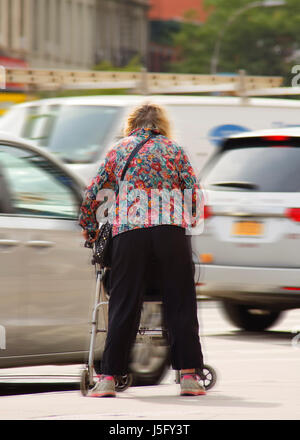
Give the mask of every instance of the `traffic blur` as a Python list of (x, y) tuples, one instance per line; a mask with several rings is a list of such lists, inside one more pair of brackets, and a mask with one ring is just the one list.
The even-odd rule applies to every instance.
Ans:
[(282, 129), (258, 131), (236, 135), (225, 140), (219, 150), (202, 170), (202, 183), (206, 191), (206, 205), (204, 230), (202, 234), (194, 238), (194, 252), (200, 257), (201, 283), (202, 294), (221, 300), (225, 313), (234, 325), (249, 331), (262, 331), (275, 324), (283, 311), (300, 307), (300, 287), (299, 283), (300, 263), (298, 250), (300, 211), (300, 183), (298, 170), (300, 163), (300, 129), (296, 127)]
[[(85, 186), (82, 180), (52, 154), (17, 137), (6, 133), (0, 133), (0, 277), (1, 281), (0, 302), (0, 368), (54, 363), (59, 364), (84, 363), (88, 356), (91, 315), (95, 289), (95, 272), (91, 262), (92, 256), (89, 250), (84, 248), (78, 224), (78, 215)], [(132, 354), (131, 369), (135, 383), (155, 384), (160, 381), (168, 366), (168, 352), (165, 340), (159, 333), (154, 336), (155, 343), (149, 346), (148, 337), (138, 337)], [(152, 304), (142, 312), (141, 327), (149, 328), (160, 315)], [(97, 334), (97, 343), (95, 349), (95, 368), (99, 371), (105, 336), (105, 331)], [(105, 306), (99, 315), (99, 327), (105, 328), (107, 312)]]
[(72, 175), (62, 164), (49, 154), (13, 136), (2, 133), (0, 139), (1, 191), (0, 239), (1, 277), (1, 297), (0, 324), (5, 329), (6, 339), (6, 349), (0, 352), (0, 366), (20, 365), (32, 362), (42, 363), (64, 356), (66, 361), (77, 358), (84, 349), (88, 332), (89, 295), (91, 291), (92, 272), (87, 262), (87, 257), (80, 245), (80, 236), (76, 220), (82, 195), (83, 186), (79, 179)]
[[(184, 147), (190, 156), (205, 190), (205, 225), (203, 233), (192, 237), (195, 268), (195, 279), (198, 294), (220, 300), (227, 316), (235, 325), (247, 330), (263, 330), (273, 325), (284, 310), (300, 306), (297, 281), (299, 277), (297, 246), (298, 233), (299, 189), (297, 174), (300, 132), (297, 127), (283, 128), (270, 128), (266, 131), (255, 131), (254, 129), (276, 124), (280, 126), (295, 124), (298, 119), (298, 102), (291, 106), (287, 100), (250, 100), (241, 110), (239, 98), (167, 96), (154, 96), (149, 99), (164, 105), (168, 110), (174, 129), (174, 136)], [(146, 98), (139, 96), (96, 96), (92, 97), (54, 98), (14, 106), (0, 121), (0, 129), (22, 136), (54, 155), (72, 172), (88, 183), (95, 174), (108, 149), (121, 137), (124, 120), (130, 110)], [(249, 132), (247, 127), (252, 126), (253, 130)]]
[(218, 151), (224, 138), (236, 134), (255, 130), (279, 128), (298, 124), (298, 116), (300, 104), (296, 101), (280, 99), (251, 98), (245, 103), (239, 97), (166, 95), (141, 96), (137, 95), (116, 95), (112, 96), (98, 95), (43, 99), (13, 106), (0, 120), (0, 130), (16, 135), (28, 140), (54, 154), (64, 162), (66, 166), (79, 175), (88, 183), (95, 174), (106, 153), (122, 135), (126, 117), (134, 107), (145, 101), (153, 101), (165, 107), (172, 125), (172, 136), (187, 152), (198, 175), (200, 175), (204, 166), (213, 154)]
[[(283, 145), (277, 136), (267, 146), (265, 134), (248, 134), (246, 126), (259, 127), (268, 123), (258, 117), (266, 103), (262, 100), (252, 100), (241, 113), (239, 98), (155, 96), (150, 98), (166, 106), (173, 122), (174, 134), (187, 150), (205, 188), (206, 195), (205, 226), (204, 233), (193, 238), (194, 255), (198, 293), (221, 299), (229, 318), (242, 328), (257, 330), (266, 328), (273, 324), (284, 309), (298, 306), (296, 291), (297, 287), (296, 258), (294, 240), (297, 236), (297, 222), (293, 222), (284, 214), (297, 212), (297, 178), (290, 173), (291, 165), (297, 165), (297, 128), (271, 129), (268, 134), (270, 141), (282, 132), (285, 136)], [(21, 136), (54, 155), (70, 170), (87, 183), (96, 172), (107, 151), (122, 135), (123, 122), (128, 112), (145, 98), (136, 96), (54, 98), (14, 106), (0, 121), (0, 130)], [(298, 107), (288, 108), (285, 101), (269, 100), (268, 116), (270, 125), (278, 124), (284, 126), (297, 120)], [(236, 130), (242, 132), (224, 144), (222, 137)], [(235, 121), (241, 125), (235, 126), (226, 123)], [(286, 145), (291, 148), (282, 150)], [(271, 280), (278, 280), (275, 285)]]

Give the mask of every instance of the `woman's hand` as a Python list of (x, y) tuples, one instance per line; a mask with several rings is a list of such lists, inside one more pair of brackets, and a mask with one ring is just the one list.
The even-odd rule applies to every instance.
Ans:
[(91, 243), (95, 242), (98, 236), (99, 232), (100, 231), (95, 231), (95, 237), (93, 238), (91, 238), (88, 231), (87, 230), (83, 230), (81, 233), (85, 240)]

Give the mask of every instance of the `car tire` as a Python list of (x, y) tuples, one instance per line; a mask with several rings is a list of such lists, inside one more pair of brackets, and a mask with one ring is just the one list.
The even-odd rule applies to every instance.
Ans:
[(166, 360), (157, 370), (150, 373), (143, 374), (141, 371), (141, 373), (137, 373), (137, 372), (133, 374), (133, 381), (132, 385), (135, 386), (148, 386), (159, 385), (169, 369), (170, 366), (168, 361), (167, 363)]
[(133, 386), (145, 386), (158, 385), (161, 381), (169, 369), (170, 365), (169, 352), (169, 348), (163, 338), (162, 343), (157, 345), (156, 344), (150, 345), (146, 344), (136, 344), (135, 348), (137, 349), (139, 345), (140, 345), (142, 350), (139, 355), (134, 349), (132, 355), (132, 361), (130, 364), (130, 370), (133, 376)]
[(235, 325), (241, 329), (248, 331), (261, 331), (265, 330), (269, 328), (276, 323), (280, 316), (282, 312), (267, 309), (257, 306), (238, 303), (226, 301), (222, 303), (225, 316)]
[[(132, 386), (147, 386), (158, 385), (161, 381), (169, 369), (170, 365), (169, 354), (169, 348), (163, 343), (163, 345), (150, 347), (151, 349), (151, 353), (145, 353), (145, 348), (147, 352), (147, 347), (141, 347), (143, 351), (140, 356), (133, 356), (132, 362), (131, 362), (129, 367), (132, 378)], [(96, 374), (101, 375), (101, 359), (99, 359), (94, 361), (94, 367)]]

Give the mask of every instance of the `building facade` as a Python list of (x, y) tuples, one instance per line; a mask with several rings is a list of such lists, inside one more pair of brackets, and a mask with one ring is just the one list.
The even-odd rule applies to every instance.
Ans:
[(31, 68), (89, 69), (102, 61), (107, 61), (117, 66), (124, 66), (134, 55), (139, 55), (142, 60), (146, 59), (148, 40), (148, 15), (149, 0), (0, 0), (0, 55), (25, 60)]

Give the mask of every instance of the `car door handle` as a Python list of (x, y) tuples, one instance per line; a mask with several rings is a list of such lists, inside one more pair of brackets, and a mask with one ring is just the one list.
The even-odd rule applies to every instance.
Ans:
[(16, 246), (20, 244), (20, 241), (11, 239), (0, 239), (0, 246)]
[(37, 240), (34, 240), (26, 242), (26, 246), (31, 247), (36, 247), (41, 248), (52, 247), (56, 244), (54, 242), (48, 241)]

